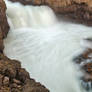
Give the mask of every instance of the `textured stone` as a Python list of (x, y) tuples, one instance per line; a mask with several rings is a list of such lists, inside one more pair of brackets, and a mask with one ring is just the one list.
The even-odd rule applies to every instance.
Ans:
[(12, 60), (8, 58), (3, 55), (1, 55), (2, 57), (0, 60), (0, 89), (1, 87), (0, 92), (7, 92), (9, 91), (6, 91), (6, 89), (10, 91), (9, 92), (49, 92), (49, 90), (47, 89), (42, 85), (34, 80), (35, 79), (30, 78), (29, 73), (23, 68), (21, 68), (21, 66), (20, 62), (16, 60)]
[(6, 12), (6, 6), (3, 0), (0, 0), (0, 32), (2, 32), (2, 36), (3, 38), (6, 37), (9, 30), (9, 26), (7, 21)]

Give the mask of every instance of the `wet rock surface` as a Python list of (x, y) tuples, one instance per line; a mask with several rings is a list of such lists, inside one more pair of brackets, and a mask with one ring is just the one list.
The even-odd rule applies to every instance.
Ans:
[(77, 65), (81, 67), (80, 68), (81, 70), (84, 74), (81, 79), (83, 81), (81, 83), (83, 87), (87, 90), (88, 90), (92, 89), (92, 49), (88, 48), (88, 49), (83, 52), (83, 53), (76, 57), (75, 57), (73, 61), (77, 64), (79, 64)]
[(48, 92), (50, 91), (46, 89), (45, 86), (41, 85), (41, 84), (37, 82), (36, 83), (34, 79), (30, 79), (29, 73), (23, 68), (21, 68), (21, 66), (20, 62), (16, 60), (12, 60), (8, 58), (5, 56), (3, 55), (5, 54), (0, 53), (0, 89), (1, 87), (0, 92)]
[(16, 60), (12, 60), (8, 58), (8, 57), (4, 55), (3, 51), (4, 47), (3, 42), (3, 38), (5, 38), (6, 37), (9, 30), (9, 26), (7, 20), (6, 15), (5, 11), (6, 13), (6, 8), (5, 4), (3, 0), (0, 0), (0, 92), (49, 92), (49, 90), (39, 83), (34, 80), (35, 79), (30, 78), (29, 74), (25, 69), (21, 67), (21, 63), (20, 62)]
[(36, 5), (47, 5), (51, 7), (56, 13), (63, 14), (65, 16), (77, 21), (77, 22), (89, 25), (91, 26), (92, 24), (92, 0), (10, 0), (14, 2), (19, 2), (25, 5), (29, 5), (27, 4), (31, 5), (29, 4)]

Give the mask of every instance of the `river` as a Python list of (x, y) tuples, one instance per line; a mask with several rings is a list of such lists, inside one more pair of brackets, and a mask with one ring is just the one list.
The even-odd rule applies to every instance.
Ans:
[(10, 27), (10, 31), (7, 37), (4, 41), (5, 46), (4, 53), (9, 57), (13, 59), (16, 59), (21, 61), (22, 67), (26, 68), (30, 74), (31, 78), (34, 78), (35, 80), (40, 82), (46, 86), (50, 91), (51, 92), (86, 92), (82, 86), (81, 87), (79, 78), (82, 74), (78, 68), (73, 62), (72, 59), (81, 52), (85, 49), (86, 49), (86, 45), (81, 44), (81, 42), (84, 38), (88, 37), (92, 37), (92, 28), (80, 24), (76, 24), (71, 22), (64, 21), (61, 15), (61, 18), (56, 16), (56, 15), (52, 9), (47, 6), (24, 6), (18, 3), (12, 3), (6, 0), (5, 0), (7, 7), (7, 16)]

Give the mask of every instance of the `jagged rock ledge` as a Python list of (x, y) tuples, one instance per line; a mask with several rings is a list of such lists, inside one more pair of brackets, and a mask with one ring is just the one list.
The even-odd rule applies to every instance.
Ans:
[(5, 56), (3, 55), (5, 54), (0, 53), (0, 92), (49, 92), (49, 90), (45, 88), (46, 87), (40, 84), (40, 83), (35, 81), (34, 79), (30, 78), (29, 73), (23, 68), (21, 68), (21, 66), (20, 62), (16, 60), (12, 60), (8, 58)]

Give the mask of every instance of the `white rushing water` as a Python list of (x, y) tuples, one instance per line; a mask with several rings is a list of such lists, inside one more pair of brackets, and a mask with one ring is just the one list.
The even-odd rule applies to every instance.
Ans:
[(15, 3), (13, 4), (7, 1), (6, 0), (7, 8), (7, 15), (8, 19), (11, 29), (6, 40), (4, 41), (5, 47), (4, 53), (9, 57), (13, 59), (16, 59), (21, 61), (23, 67), (25, 67), (29, 72), (31, 77), (36, 79), (36, 81), (38, 81), (45, 85), (50, 91), (51, 92), (85, 92), (81, 86), (77, 77), (81, 75), (77, 69), (75, 64), (72, 63), (72, 60), (75, 55), (83, 50), (84, 47), (80, 44), (80, 42), (83, 38), (88, 37), (92, 37), (92, 28), (81, 25), (71, 23), (63, 21), (62, 19), (58, 21), (58, 19), (50, 8), (46, 6), (38, 6), (40, 7), (32, 6), (24, 6), (17, 3)]

